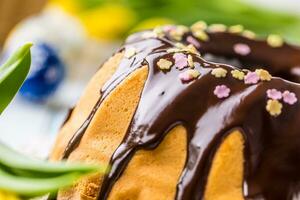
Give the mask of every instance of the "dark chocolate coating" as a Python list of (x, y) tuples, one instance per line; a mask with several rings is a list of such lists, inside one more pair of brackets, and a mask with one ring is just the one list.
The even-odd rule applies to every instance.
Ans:
[[(174, 46), (174, 42), (170, 37), (143, 39), (140, 33), (135, 34), (129, 38), (123, 48), (134, 47), (138, 53), (129, 59), (123, 58), (117, 71), (102, 89), (102, 96), (87, 119), (70, 141), (62, 157), (66, 159), (78, 145), (96, 111), (105, 97), (122, 81), (132, 72), (144, 65), (149, 65), (149, 73), (136, 111), (130, 126), (124, 139), (111, 158), (111, 170), (105, 177), (98, 199), (102, 200), (107, 199), (114, 184), (118, 179), (137, 150), (156, 148), (172, 128), (177, 125), (183, 125), (187, 130), (188, 146), (187, 159), (179, 181), (177, 185), (176, 200), (198, 200), (203, 198), (206, 183), (213, 156), (225, 137), (235, 129), (240, 130), (245, 140), (244, 186), (243, 190), (245, 199), (290, 200), (297, 194), (300, 181), (300, 105), (299, 101), (293, 105), (283, 104), (282, 113), (276, 117), (270, 115), (266, 109), (267, 99), (266, 90), (274, 88), (281, 91), (288, 90), (295, 93), (298, 98), (300, 97), (300, 86), (296, 81), (300, 80), (289, 72), (291, 68), (300, 66), (300, 48), (286, 44), (281, 47), (275, 48), (270, 47), (265, 41), (253, 40), (234, 34), (223, 33), (209, 33), (209, 42), (200, 42), (199, 51), (203, 54), (211, 54), (228, 58), (235, 58), (249, 69), (264, 67), (277, 76), (286, 78), (289, 80), (273, 77), (271, 81), (261, 81), (256, 84), (247, 84), (232, 77), (229, 71), (239, 68), (229, 65), (209, 62), (197, 55), (191, 53), (196, 68), (201, 74), (197, 79), (184, 84), (177, 76), (183, 71), (177, 69), (173, 66), (170, 71), (161, 71), (156, 64), (161, 57), (174, 63), (173, 54), (166, 51)], [(231, 90), (230, 97), (223, 99), (217, 98), (213, 92), (215, 87), (222, 84), (227, 85)], [(245, 56), (236, 54), (231, 47), (238, 43), (247, 44), (251, 49), (251, 53)], [(228, 70), (226, 78), (217, 78), (211, 75), (211, 70), (218, 67)], [(182, 43), (187, 44), (186, 37), (192, 35), (188, 33), (183, 36)]]

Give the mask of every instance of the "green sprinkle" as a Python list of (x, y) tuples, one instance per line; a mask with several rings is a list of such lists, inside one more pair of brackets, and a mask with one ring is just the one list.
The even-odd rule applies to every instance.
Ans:
[(29, 43), (21, 47), (1, 66), (0, 67), (0, 92), (1, 96), (0, 101), (0, 115), (3, 111), (11, 101), (21, 86), (25, 79), (29, 71), (31, 61), (30, 48), (33, 44)]

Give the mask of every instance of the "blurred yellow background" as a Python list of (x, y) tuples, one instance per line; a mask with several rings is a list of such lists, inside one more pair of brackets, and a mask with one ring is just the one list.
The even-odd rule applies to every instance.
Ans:
[[(191, 25), (194, 21), (203, 20), (209, 23), (222, 23), (227, 25), (242, 24), (247, 28), (255, 31), (260, 34), (265, 35), (270, 32), (282, 35), (293, 42), (300, 40), (296, 35), (300, 33), (299, 18), (289, 12), (293, 11), (298, 14), (299, 4), (296, 0), (281, 1), (233, 0), (221, 1), (223, 0), (187, 0), (183, 1), (179, 0), (94, 0), (28, 0), (24, 1), (20, 0), (0, 0), (0, 44), (3, 44), (5, 38), (10, 30), (22, 19), (39, 12), (43, 9), (55, 6), (60, 8), (65, 12), (77, 18), (83, 25), (90, 36), (96, 38), (103, 40), (109, 40), (121, 38), (134, 30), (145, 28), (151, 28), (157, 25), (173, 23), (178, 23), (186, 25)], [(267, 8), (275, 8), (276, 12)]]

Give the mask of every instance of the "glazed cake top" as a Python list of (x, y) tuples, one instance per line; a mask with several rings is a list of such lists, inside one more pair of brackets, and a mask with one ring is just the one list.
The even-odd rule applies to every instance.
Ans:
[[(190, 28), (183, 26), (169, 26), (159, 27), (153, 30), (137, 33), (129, 37), (127, 41), (120, 51), (124, 51), (124, 57), (117, 71), (101, 90), (102, 95), (87, 120), (74, 135), (65, 150), (63, 158), (67, 158), (78, 145), (96, 111), (109, 93), (131, 73), (142, 66), (147, 65), (149, 69), (148, 75), (141, 98), (130, 126), (124, 139), (113, 155), (110, 162), (112, 169), (105, 177), (98, 199), (106, 199), (113, 185), (118, 179), (137, 150), (142, 149), (153, 149), (158, 146), (170, 129), (178, 125), (183, 125), (187, 131), (188, 145), (186, 163), (177, 186), (176, 199), (202, 199), (212, 158), (223, 139), (234, 130), (238, 129), (244, 136), (245, 143), (244, 198), (260, 198), (272, 200), (279, 199), (292, 199), (298, 192), (298, 186), (300, 178), (300, 134), (299, 130), (300, 108), (299, 100), (300, 96), (299, 74), (300, 62), (300, 48), (285, 43), (279, 36), (271, 35), (266, 41), (256, 39), (252, 32), (243, 30), (241, 26), (226, 27), (222, 25), (212, 25), (208, 27), (202, 22), (198, 22)], [(235, 66), (207, 61), (201, 55), (214, 59), (219, 56), (225, 57), (226, 63), (228, 58), (236, 58), (240, 66)], [(274, 78), (271, 74), (278, 76)]]

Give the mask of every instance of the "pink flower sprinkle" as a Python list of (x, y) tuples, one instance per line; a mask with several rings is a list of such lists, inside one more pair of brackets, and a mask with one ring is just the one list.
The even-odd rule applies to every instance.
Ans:
[(163, 31), (168, 32), (169, 32), (176, 29), (176, 26), (172, 25), (167, 25), (163, 27)]
[(190, 36), (189, 36), (186, 38), (187, 42), (188, 42), (193, 45), (197, 48), (200, 48), (200, 44), (194, 37)]
[(279, 91), (275, 89), (268, 89), (267, 92), (267, 97), (274, 100), (278, 100), (282, 99), (282, 93)]
[(183, 82), (188, 82), (194, 79), (194, 78), (189, 72), (188, 74), (186, 70), (185, 72), (180, 73), (179, 75), (179, 79)]
[(235, 44), (233, 48), (235, 52), (236, 53), (244, 56), (248, 55), (251, 51), (250, 47), (246, 44), (240, 43), (236, 43), (238, 44)]
[(178, 69), (182, 70), (180, 69), (183, 69), (188, 66), (188, 60), (186, 55), (182, 53), (175, 53), (173, 56), (173, 57), (175, 60), (175, 65)]
[(231, 90), (225, 85), (219, 85), (215, 87), (214, 94), (219, 98), (225, 98), (229, 96)]
[(256, 84), (260, 79), (257, 73), (255, 72), (248, 72), (244, 79), (245, 84)]
[(292, 105), (296, 103), (298, 100), (295, 93), (291, 92), (286, 90), (287, 91), (284, 91), (282, 95), (283, 97), (283, 101), (288, 104)]

